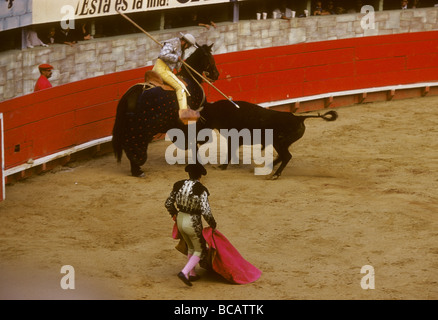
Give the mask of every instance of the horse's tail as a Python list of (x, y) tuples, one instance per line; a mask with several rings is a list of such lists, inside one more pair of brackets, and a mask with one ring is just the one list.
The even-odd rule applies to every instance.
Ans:
[(122, 158), (123, 150), (122, 144), (121, 142), (125, 120), (125, 113), (124, 111), (126, 103), (125, 105), (123, 98), (119, 101), (117, 108), (117, 111), (115, 121), (113, 128), (112, 137), (112, 143), (114, 154), (118, 162), (120, 163)]
[(299, 116), (304, 119), (302, 120), (309, 118), (321, 118), (325, 120), (326, 121), (334, 121), (338, 118), (338, 114), (336, 111), (332, 110), (322, 114), (322, 115), (318, 113), (317, 115), (313, 115)]
[(128, 89), (128, 90), (121, 98), (118, 103), (116, 114), (115, 122), (113, 127), (112, 138), (112, 143), (113, 149), (117, 162), (121, 162), (121, 160), (123, 153), (123, 137), (126, 127), (127, 114), (130, 112), (132, 113), (135, 111), (136, 105), (137, 100), (142, 91), (143, 85), (137, 84)]

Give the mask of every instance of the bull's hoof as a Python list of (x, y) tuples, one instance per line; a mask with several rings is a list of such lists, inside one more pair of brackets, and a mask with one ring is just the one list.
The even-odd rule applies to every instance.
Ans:
[(223, 165), (219, 165), (218, 168), (221, 170), (226, 170), (227, 169), (227, 165), (225, 164), (221, 164)]
[(278, 180), (280, 176), (281, 175), (277, 175), (275, 174), (269, 178), (271, 179), (269, 180)]
[(190, 109), (180, 109), (179, 112), (179, 117), (181, 121), (184, 125), (186, 125), (191, 121), (192, 121), (196, 122), (200, 117), (200, 113), (197, 111)]
[(133, 172), (131, 172), (131, 175), (134, 177), (142, 178), (145, 177), (145, 173), (141, 170)]
[(145, 176), (145, 174), (143, 173), (139, 174), (135, 174), (137, 175), (132, 174), (133, 177), (140, 178), (144, 178)]

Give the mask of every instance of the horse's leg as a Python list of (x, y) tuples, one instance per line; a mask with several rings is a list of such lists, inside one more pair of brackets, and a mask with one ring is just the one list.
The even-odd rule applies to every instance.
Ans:
[(141, 168), (135, 161), (131, 160), (130, 159), (131, 171), (132, 176), (137, 177), (144, 177), (145, 175)]
[(131, 172), (132, 176), (137, 177), (144, 177), (145, 175), (142, 169), (141, 170), (141, 166), (145, 164), (147, 160), (147, 153), (148, 143), (146, 143), (141, 149), (137, 149), (135, 155), (133, 153), (129, 158), (131, 166)]

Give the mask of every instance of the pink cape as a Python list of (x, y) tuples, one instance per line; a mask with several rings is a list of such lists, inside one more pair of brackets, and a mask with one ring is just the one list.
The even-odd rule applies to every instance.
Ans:
[[(213, 230), (210, 226), (203, 229), (203, 236), (208, 246), (212, 269), (228, 281), (237, 284), (247, 284), (256, 281), (261, 275), (261, 271), (246, 260), (241, 255), (228, 240), (224, 235), (217, 230)], [(173, 230), (172, 237), (175, 239), (179, 239), (178, 230), (175, 223)]]

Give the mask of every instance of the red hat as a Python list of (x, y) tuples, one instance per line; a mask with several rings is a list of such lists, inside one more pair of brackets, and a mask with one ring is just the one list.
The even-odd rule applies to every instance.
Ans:
[(54, 67), (48, 64), (42, 64), (37, 67), (41, 70), (49, 70), (54, 69)]

